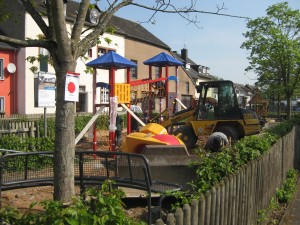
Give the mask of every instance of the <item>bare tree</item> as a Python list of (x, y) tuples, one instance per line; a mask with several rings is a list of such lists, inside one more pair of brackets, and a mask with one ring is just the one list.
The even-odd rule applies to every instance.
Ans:
[[(80, 0), (77, 16), (74, 21), (66, 21), (64, 10), (65, 5), (69, 0), (44, 0), (46, 8), (44, 12), (39, 11), (37, 5), (42, 0), (3, 0), (8, 4), (22, 4), (24, 11), (28, 13), (39, 27), (41, 29), (43, 38), (31, 39), (21, 39), (0, 35), (0, 41), (24, 48), (29, 47), (41, 47), (47, 49), (50, 53), (57, 79), (56, 127), (55, 154), (54, 177), (55, 181), (54, 188), (54, 199), (65, 202), (69, 202), (74, 193), (74, 175), (75, 137), (74, 129), (75, 117), (75, 109), (74, 102), (69, 102), (64, 100), (65, 86), (65, 80), (67, 71), (75, 71), (77, 59), (82, 56), (91, 48), (96, 45), (99, 37), (104, 34), (113, 15), (121, 8), (131, 5), (140, 8), (148, 9), (153, 11), (153, 15), (148, 21), (154, 20), (156, 13), (175, 13), (191, 23), (197, 25), (197, 13), (213, 14), (218, 15), (242, 18), (245, 17), (223, 14), (220, 12), (224, 9), (224, 5), (217, 7), (216, 12), (208, 12), (197, 9), (197, 0), (186, 1), (186, 6), (180, 8), (173, 4), (171, 0), (154, 0), (145, 1), (147, 5), (141, 5), (138, 0), (106, 0), (107, 9), (101, 13), (97, 24), (92, 27), (86, 27), (85, 20), (87, 14), (90, 7), (92, 7), (90, 0)], [(67, 27), (67, 23), (72, 23), (72, 30), (68, 34)], [(85, 37), (81, 36), (87, 29), (90, 31)], [(100, 4), (100, 0), (96, 2)], [(2, 18), (7, 20), (7, 17)]]

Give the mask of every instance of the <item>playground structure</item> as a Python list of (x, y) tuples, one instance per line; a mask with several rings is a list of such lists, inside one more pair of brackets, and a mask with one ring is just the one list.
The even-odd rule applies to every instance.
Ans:
[[(135, 68), (136, 64), (126, 59), (111, 50), (110, 52), (90, 62), (86, 65), (93, 68), (93, 103), (94, 107), (93, 116), (86, 126), (75, 139), (75, 145), (93, 125), (93, 150), (96, 150), (97, 146), (97, 139), (95, 122), (98, 116), (104, 111), (105, 107), (109, 106), (109, 116), (110, 120), (109, 131), (109, 150), (114, 151), (116, 150), (115, 141), (115, 136), (117, 107), (122, 106), (127, 112), (127, 134), (131, 134), (131, 117), (133, 117), (143, 126), (147, 125), (130, 110), (130, 105), (143, 101), (148, 101), (149, 116), (152, 116), (152, 100), (159, 98), (160, 99), (165, 98), (167, 110), (172, 111), (172, 103), (176, 96), (170, 101), (168, 93), (169, 93), (169, 81), (174, 80), (176, 83), (175, 93), (177, 93), (177, 72), (175, 76), (169, 76), (169, 66), (176, 66), (176, 71), (177, 71), (177, 67), (182, 65), (182, 63), (166, 53), (161, 53), (144, 62), (144, 64), (149, 66), (149, 78), (140, 80), (130, 81), (130, 68)], [(109, 70), (109, 84), (101, 83), (96, 83), (96, 69), (105, 69)], [(115, 71), (118, 69), (127, 69), (127, 83), (115, 83)], [(103, 97), (108, 99), (108, 103), (96, 103), (96, 88), (99, 87)], [(160, 77), (155, 79), (152, 78), (152, 66), (159, 67)], [(165, 67), (165, 77), (162, 77), (162, 67)], [(158, 142), (162, 144), (166, 143), (162, 141)], [(154, 133), (157, 128), (154, 128)], [(160, 113), (162, 110), (160, 107)]]
[(254, 110), (261, 120), (262, 119), (266, 119), (268, 114), (268, 106), (269, 104), (267, 100), (261, 96), (262, 95), (258, 93), (254, 95), (249, 102), (250, 108)]

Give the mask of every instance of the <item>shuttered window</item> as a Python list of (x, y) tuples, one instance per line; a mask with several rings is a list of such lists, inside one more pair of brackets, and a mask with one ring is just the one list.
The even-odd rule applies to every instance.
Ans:
[(4, 106), (5, 102), (4, 99), (5, 101), (4, 97), (0, 96), (0, 114), (2, 111), (3, 113), (5, 109)]
[(0, 80), (3, 80), (4, 78), (4, 72), (3, 63), (3, 59), (0, 59)]

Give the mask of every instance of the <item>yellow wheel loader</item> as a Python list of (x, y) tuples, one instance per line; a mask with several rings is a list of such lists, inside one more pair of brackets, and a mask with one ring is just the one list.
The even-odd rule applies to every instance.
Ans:
[(196, 144), (200, 136), (208, 136), (215, 132), (223, 132), (232, 142), (249, 135), (258, 134), (261, 130), (259, 120), (255, 112), (248, 109), (239, 108), (233, 82), (229, 81), (215, 81), (201, 82), (196, 87), (197, 91), (200, 95), (197, 105), (178, 112), (172, 117), (162, 122), (161, 125), (169, 130), (169, 133), (179, 137), (183, 141), (187, 148), (193, 148)]

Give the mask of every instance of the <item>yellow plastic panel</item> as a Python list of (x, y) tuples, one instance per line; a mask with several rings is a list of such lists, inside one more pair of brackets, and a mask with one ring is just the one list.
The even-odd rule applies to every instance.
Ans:
[(118, 103), (130, 103), (130, 84), (115, 84), (115, 94), (118, 98)]

